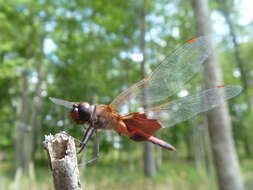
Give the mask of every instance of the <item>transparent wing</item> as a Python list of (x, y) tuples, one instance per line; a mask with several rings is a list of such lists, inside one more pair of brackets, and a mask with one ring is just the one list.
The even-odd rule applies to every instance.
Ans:
[(70, 108), (73, 108), (73, 105), (74, 103), (66, 101), (66, 100), (59, 99), (57, 98), (49, 97), (50, 100), (54, 103), (58, 105), (64, 106), (64, 107), (72, 109)]
[(228, 85), (224, 86), (218, 86), (214, 88), (208, 89), (196, 94), (184, 97), (174, 101), (164, 104), (160, 106), (154, 107), (147, 110), (144, 112), (147, 114), (148, 118), (152, 118), (159, 119), (163, 125), (163, 127), (170, 127), (178, 123), (189, 119), (199, 113), (207, 111), (214, 108), (223, 103), (227, 100), (236, 96), (241, 92), (242, 88), (236, 85)]
[(139, 82), (135, 84), (115, 98), (111, 104), (116, 110), (120, 110), (124, 105), (132, 105), (130, 104), (138, 105), (138, 107), (143, 106), (143, 91), (145, 91), (145, 105), (151, 105), (151, 104), (165, 99), (174, 94), (201, 69), (201, 65), (210, 53), (210, 48), (208, 45), (207, 40), (208, 36), (202, 36), (188, 41), (176, 50), (172, 55), (168, 57), (150, 74), (145, 78)]

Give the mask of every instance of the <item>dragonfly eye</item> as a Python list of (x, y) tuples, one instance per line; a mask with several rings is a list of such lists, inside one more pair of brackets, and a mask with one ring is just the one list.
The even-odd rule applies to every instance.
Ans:
[(73, 104), (72, 112), (78, 112), (78, 105), (77, 104)]
[(84, 102), (85, 103), (80, 103), (78, 106), (79, 119), (83, 121), (84, 122), (85, 122), (89, 121), (91, 116), (91, 112), (90, 105), (88, 103)]

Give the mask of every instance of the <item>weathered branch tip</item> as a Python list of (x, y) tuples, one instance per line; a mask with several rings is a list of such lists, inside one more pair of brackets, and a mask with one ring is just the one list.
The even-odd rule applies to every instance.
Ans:
[(55, 135), (45, 135), (44, 146), (48, 153), (49, 161), (50, 166), (52, 171), (55, 189), (58, 190), (81, 190), (81, 187), (77, 161), (75, 143), (73, 138), (66, 133), (67, 132), (61, 131), (63, 132), (58, 133)]

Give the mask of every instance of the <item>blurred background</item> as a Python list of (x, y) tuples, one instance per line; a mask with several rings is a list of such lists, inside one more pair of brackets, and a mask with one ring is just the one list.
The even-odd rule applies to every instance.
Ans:
[[(253, 140), (252, 127), (253, 117), (252, 113), (253, 39), (253, 2), (249, 0), (191, 0), (186, 1), (156, 0), (127, 1), (115, 0), (95, 0), (91, 1), (79, 0), (37, 0), (0, 0), (0, 140), (0, 189), (17, 189), (44, 190), (53, 189), (52, 178), (43, 144), (44, 135), (65, 130), (75, 138), (81, 139), (84, 130), (70, 121), (69, 110), (56, 106), (47, 97), (55, 97), (72, 101), (86, 101), (92, 103), (109, 104), (117, 94), (142, 78), (144, 63), (147, 73), (157, 66), (161, 60), (187, 40), (202, 34), (212, 34), (215, 46), (213, 54), (217, 58), (215, 68), (221, 68), (225, 84), (239, 84), (244, 88), (243, 92), (237, 97), (228, 102), (229, 114), (227, 114), (225, 125), (211, 123), (216, 119), (209, 115), (201, 114), (172, 128), (161, 130), (158, 136), (175, 146), (177, 151), (171, 152), (143, 143), (135, 143), (112, 132), (100, 132), (100, 158), (95, 165), (87, 167), (81, 164), (79, 168), (84, 189), (133, 190), (174, 189), (196, 190), (200, 189), (213, 190), (235, 190), (246, 189), (253, 189)], [(187, 84), (174, 98), (178, 98), (201, 90), (209, 86), (199, 74)], [(90, 160), (94, 153), (94, 142), (91, 141), (85, 152), (78, 157), (80, 163)]]

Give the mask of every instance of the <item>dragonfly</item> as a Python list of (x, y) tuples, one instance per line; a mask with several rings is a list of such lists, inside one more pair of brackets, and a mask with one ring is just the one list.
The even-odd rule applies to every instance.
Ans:
[[(109, 105), (91, 105), (87, 102), (72, 102), (56, 98), (50, 97), (52, 102), (70, 109), (71, 119), (78, 125), (89, 125), (85, 131), (83, 137), (79, 145), (79, 153), (84, 149), (88, 142), (95, 133), (97, 135), (98, 130), (112, 130), (121, 135), (125, 135), (135, 142), (148, 141), (170, 151), (176, 150), (174, 146), (163, 140), (154, 136), (156, 132), (163, 128), (168, 128), (173, 126), (180, 122), (187, 120), (200, 113), (205, 112), (218, 106), (227, 100), (238, 95), (242, 90), (241, 86), (235, 85), (219, 85), (209, 89), (204, 90), (192, 95), (185, 96), (169, 102), (166, 100), (171, 96), (176, 95), (193, 76), (200, 71), (205, 61), (211, 52), (211, 48), (208, 44), (208, 36), (201, 36), (187, 41), (176, 49), (171, 55), (167, 57), (159, 64), (155, 70), (146, 76), (146, 77), (118, 95)], [(120, 110), (130, 107), (134, 111), (126, 114), (120, 114)], [(141, 110), (137, 108), (146, 108)]]

